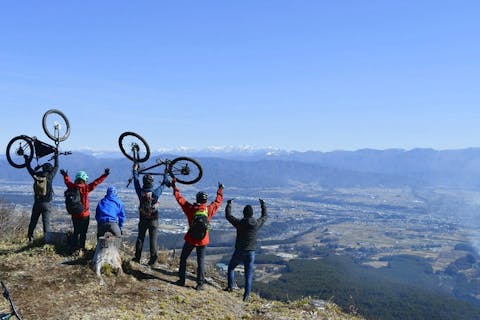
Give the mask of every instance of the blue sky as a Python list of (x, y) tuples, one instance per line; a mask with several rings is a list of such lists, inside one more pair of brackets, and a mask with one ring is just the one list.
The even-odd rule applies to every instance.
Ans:
[(0, 1), (0, 107), (0, 148), (4, 148), (13, 135), (24, 134), (43, 136), (40, 117), (50, 108), (61, 109), (69, 118), (72, 125), (71, 137), (64, 143), (65, 149), (117, 150), (117, 139), (121, 132), (128, 130), (142, 134), (153, 148), (176, 148), (182, 146), (200, 149), (212, 146), (240, 146), (271, 147), (290, 150), (343, 150), (429, 147), (441, 150), (480, 146), (480, 41), (479, 3), (474, 1), (274, 1)]

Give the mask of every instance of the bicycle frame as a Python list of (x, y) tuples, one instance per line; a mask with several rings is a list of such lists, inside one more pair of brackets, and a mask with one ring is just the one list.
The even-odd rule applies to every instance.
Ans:
[[(139, 168), (138, 173), (139, 174), (162, 175), (165, 175), (169, 173), (168, 166), (169, 160), (165, 160), (165, 161), (159, 159), (156, 163), (150, 166), (143, 168)], [(163, 172), (149, 172), (147, 171), (157, 167), (161, 166), (164, 165), (164, 167)], [(133, 179), (133, 177), (129, 177), (127, 185), (126, 187), (128, 187)], [(138, 166), (138, 162), (134, 162), (134, 166)]]
[[(130, 160), (133, 161), (133, 167), (136, 168), (139, 174), (163, 175), (169, 175), (172, 179), (175, 178), (177, 182), (185, 184), (192, 184), (197, 182), (202, 178), (203, 170), (199, 162), (194, 159), (187, 157), (179, 157), (172, 159), (159, 159), (152, 165), (147, 166), (143, 168), (139, 168), (139, 164), (148, 160), (150, 155), (150, 149), (146, 140), (135, 132), (126, 131), (121, 134), (118, 141), (121, 152)], [(161, 172), (151, 170), (160, 166), (164, 166), (164, 168)], [(128, 181), (127, 187), (128, 187), (134, 177), (131, 177)]]

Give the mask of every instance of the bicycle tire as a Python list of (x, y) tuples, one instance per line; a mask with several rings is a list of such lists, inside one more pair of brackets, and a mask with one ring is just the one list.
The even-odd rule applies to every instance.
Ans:
[[(7, 145), (6, 152), (6, 158), (10, 165), (16, 168), (22, 168), (26, 167), (26, 161), (23, 155), (27, 155), (29, 161), (33, 160), (34, 153), (34, 149), (32, 141), (30, 137), (25, 135), (21, 135), (15, 137), (9, 141)], [(22, 145), (22, 142), (26, 143)]]
[[(119, 137), (118, 142), (121, 152), (125, 156), (130, 160), (136, 162), (144, 162), (148, 160), (150, 156), (150, 148), (148, 144), (144, 138), (138, 134), (134, 132), (127, 131), (122, 133)], [(126, 148), (127, 144), (130, 144), (130, 149)], [(136, 148), (139, 150), (134, 151), (134, 148)], [(141, 154), (144, 152), (144, 155)]]
[[(179, 157), (170, 161), (168, 168), (168, 172), (171, 177), (176, 179), (177, 182), (184, 184), (193, 184), (199, 181), (203, 175), (203, 171), (202, 167), (199, 162), (192, 158), (186, 157)], [(186, 167), (190, 170), (185, 170)]]
[[(43, 115), (42, 124), (43, 129), (46, 135), (52, 140), (58, 143), (65, 140), (69, 137), (70, 133), (70, 125), (68, 119), (62, 111), (55, 109), (50, 109)], [(56, 134), (56, 129), (52, 132), (49, 126), (48, 120), (54, 117), (53, 116), (60, 119), (63, 123), (59, 123), (61, 128), (63, 124), (65, 128), (64, 130), (60, 129), (59, 130), (63, 131)], [(57, 121), (52, 122), (56, 123)]]

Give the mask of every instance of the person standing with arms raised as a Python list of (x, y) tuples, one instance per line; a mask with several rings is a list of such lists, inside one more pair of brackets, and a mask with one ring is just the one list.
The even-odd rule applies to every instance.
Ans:
[(255, 256), (257, 237), (257, 233), (267, 219), (267, 210), (264, 200), (260, 199), (259, 200), (261, 207), (261, 216), (257, 220), (253, 216), (253, 209), (251, 205), (246, 205), (243, 210), (243, 219), (238, 219), (231, 214), (232, 200), (228, 200), (225, 212), (225, 217), (237, 230), (235, 250), (228, 265), (228, 285), (225, 291), (233, 291), (234, 274), (234, 270), (239, 264), (243, 262), (244, 267), (245, 285), (243, 299), (243, 301), (248, 302), (252, 286)]
[(201, 191), (196, 194), (196, 202), (192, 204), (185, 199), (181, 194), (176, 184), (176, 179), (173, 179), (172, 184), (174, 196), (187, 218), (188, 219), (189, 229), (184, 238), (185, 241), (181, 253), (179, 271), (179, 279), (176, 283), (181, 286), (185, 286), (186, 269), (187, 259), (195, 247), (196, 248), (197, 260), (197, 283), (196, 290), (204, 290), (205, 274), (204, 261), (206, 252), (206, 248), (209, 243), (209, 239), (208, 224), (219, 208), (223, 200), (223, 184), (219, 183), (215, 200), (207, 205), (208, 195)]
[(89, 194), (92, 191), (101, 183), (106, 179), (110, 172), (110, 169), (106, 168), (103, 174), (92, 182), (87, 184), (88, 179), (89, 177), (85, 171), (80, 171), (76, 174), (74, 183), (72, 182), (66, 170), (61, 169), (60, 172), (64, 178), (64, 182), (68, 189), (73, 190), (78, 189), (80, 201), (80, 210), (74, 213), (70, 212), (72, 219), (74, 230), (71, 240), (71, 245), (73, 250), (79, 249), (84, 250), (85, 248), (86, 236), (88, 229), (90, 219)]

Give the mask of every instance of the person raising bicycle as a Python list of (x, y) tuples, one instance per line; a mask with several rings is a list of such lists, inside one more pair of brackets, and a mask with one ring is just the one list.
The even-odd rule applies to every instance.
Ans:
[(32, 242), (34, 237), (34, 232), (40, 216), (42, 216), (44, 239), (50, 231), (51, 201), (53, 197), (53, 193), (52, 182), (58, 170), (59, 163), (57, 154), (54, 155), (54, 165), (47, 162), (37, 168), (33, 169), (31, 165), (31, 158), (24, 156), (27, 170), (34, 180), (34, 203), (32, 209), (31, 218), (29, 223), (27, 236), (29, 242)]
[(165, 186), (170, 186), (170, 182), (165, 174), (160, 184), (157, 188), (154, 188), (154, 180), (152, 174), (145, 174), (142, 179), (143, 186), (140, 185), (138, 169), (138, 165), (136, 163), (133, 167), (133, 176), (135, 189), (139, 200), (139, 213), (138, 234), (135, 246), (135, 255), (132, 261), (140, 263), (144, 240), (148, 229), (149, 235), (149, 240), (150, 258), (148, 262), (149, 265), (154, 265), (158, 258), (158, 248), (157, 243), (159, 222), (158, 221), (158, 216), (159, 198), (162, 193)]

